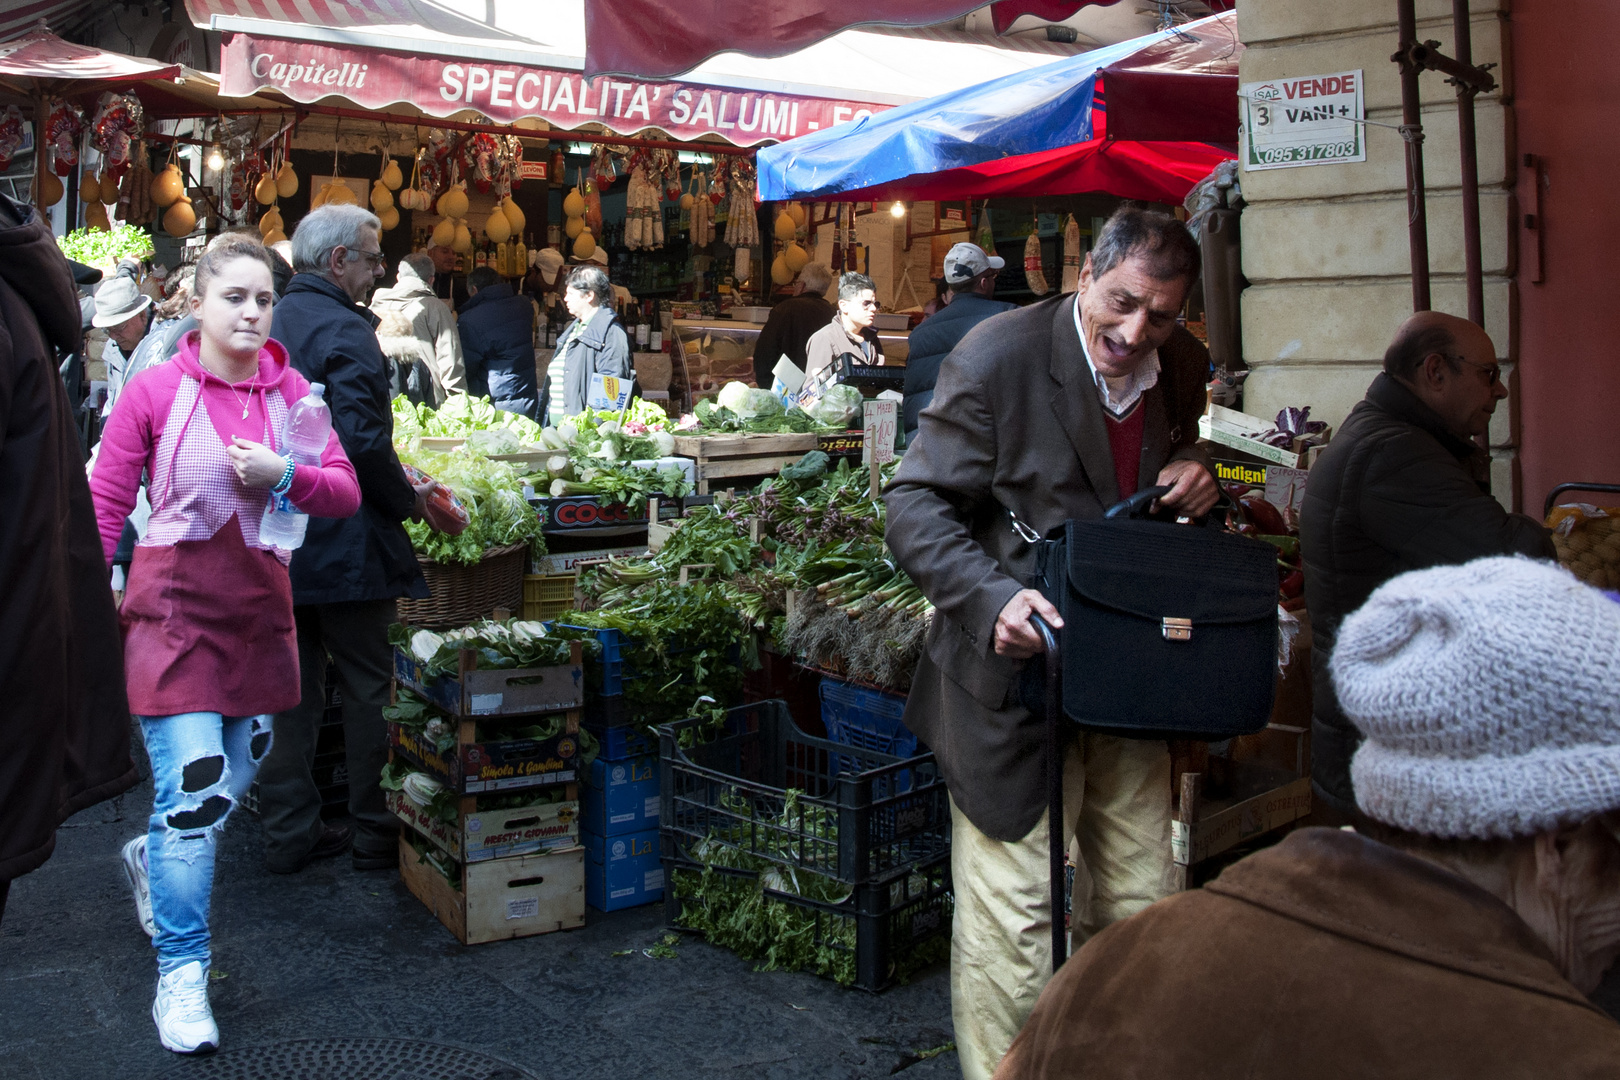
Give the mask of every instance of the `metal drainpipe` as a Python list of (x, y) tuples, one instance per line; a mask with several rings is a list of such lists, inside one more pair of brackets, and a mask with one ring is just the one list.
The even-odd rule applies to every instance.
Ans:
[[(1474, 104), (1477, 89), (1466, 80), (1454, 79), (1456, 87), (1461, 161), (1460, 166), (1468, 319), (1483, 328), (1484, 322), (1477, 149)], [(1453, 0), (1455, 60), (1465, 66), (1472, 67), (1470, 13), (1468, 0)], [(1412, 0), (1402, 0), (1409, 6)]]
[(1419, 44), (1416, 37), (1415, 0), (1397, 0), (1399, 50), (1393, 58), (1400, 66), (1403, 121), (1400, 130), (1405, 146), (1410, 257), (1414, 311), (1430, 310), (1431, 305), (1425, 189), (1423, 167), (1421, 109), (1418, 66), (1412, 61), (1411, 52)]

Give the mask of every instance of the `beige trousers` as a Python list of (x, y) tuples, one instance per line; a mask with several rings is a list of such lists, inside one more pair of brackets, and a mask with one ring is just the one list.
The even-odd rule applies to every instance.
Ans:
[[(976, 829), (952, 802), (952, 868), (955, 905), (951, 962), (952, 1009), (956, 1043), (964, 1080), (989, 1080), (1052, 975), (1047, 813), (1023, 839), (1012, 843), (992, 839)], [(1084, 733), (1065, 756), (1063, 839), (1076, 866), (1072, 895), (1071, 952), (1109, 924), (1132, 915), (1172, 892), (1170, 759), (1167, 744)]]

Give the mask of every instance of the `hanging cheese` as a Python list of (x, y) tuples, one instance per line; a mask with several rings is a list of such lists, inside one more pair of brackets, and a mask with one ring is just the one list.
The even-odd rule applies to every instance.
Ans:
[(85, 168), (82, 173), (79, 186), (79, 196), (82, 203), (89, 204), (98, 202), (100, 198), (100, 182), (93, 170), (89, 168)]
[(51, 170), (46, 170), (41, 178), (39, 185), (39, 193), (41, 205), (48, 207), (53, 205), (62, 199), (65, 189), (60, 179)]
[(268, 206), (277, 199), (278, 193), (274, 177), (267, 172), (259, 178), (254, 190), (254, 197), (259, 204)]
[(390, 158), (381, 175), (381, 180), (390, 190), (399, 190), (403, 184), (403, 175), (396, 161)]
[(1043, 295), (1050, 290), (1041, 267), (1040, 238), (1035, 232), (1031, 232), (1026, 241), (1024, 253), (1024, 265), (1026, 280), (1032, 292), (1037, 296)]
[(454, 221), (444, 217), (434, 227), (431, 239), (435, 246), (448, 248), (453, 245), (456, 233)]
[(276, 175), (276, 185), (278, 194), (285, 198), (296, 194), (299, 186), (299, 178), (288, 162), (284, 161)]

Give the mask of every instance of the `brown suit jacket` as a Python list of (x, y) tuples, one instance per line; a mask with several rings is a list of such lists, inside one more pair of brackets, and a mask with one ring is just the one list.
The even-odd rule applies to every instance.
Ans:
[(1355, 833), (1313, 827), (1232, 865), (1204, 889), (1180, 893), (1104, 930), (1072, 957), (1044, 990), (1030, 1018), (995, 1074), (997, 1080), (1122, 1080), (1184, 1077), (1205, 1080), (1431, 1080), (1438, 1077), (1526, 1080), (1612, 1077), (1620, 1073), (1620, 1027), (1562, 977), (1546, 947), (1512, 909), (1459, 876)]
[[(1042, 756), (1042, 721), (1015, 702), (1020, 664), (993, 653), (995, 619), (1034, 571), (1035, 549), (1012, 530), (1008, 511), (1044, 537), (1070, 519), (1097, 518), (1120, 497), (1103, 411), (1074, 325), (1072, 293), (991, 317), (968, 333), (943, 363), (934, 397), (886, 495), (887, 541), (897, 560), (937, 608), (904, 715), (905, 724), (934, 751), (956, 804), (983, 833), (1006, 842), (1021, 839), (1034, 827), (1045, 807)], [(1207, 349), (1179, 327), (1160, 351), (1160, 383), (1146, 393), (1139, 487), (1151, 486), (1167, 461), (1183, 458), (1208, 462), (1195, 445), (1209, 360)]]

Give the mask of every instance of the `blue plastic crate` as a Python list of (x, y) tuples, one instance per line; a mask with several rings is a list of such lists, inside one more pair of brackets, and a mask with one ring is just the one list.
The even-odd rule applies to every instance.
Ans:
[(560, 624), (566, 629), (579, 630), (593, 635), (602, 644), (602, 655), (599, 662), (602, 673), (602, 686), (599, 691), (593, 690), (606, 698), (623, 694), (623, 684), (626, 679), (636, 677), (633, 670), (626, 670), (623, 655), (626, 650), (627, 638), (616, 628), (591, 628)]
[(850, 684), (831, 677), (823, 677), (820, 687), (823, 721), (831, 741), (856, 748), (904, 758), (915, 756), (918, 751), (918, 738), (901, 723), (907, 698)]

